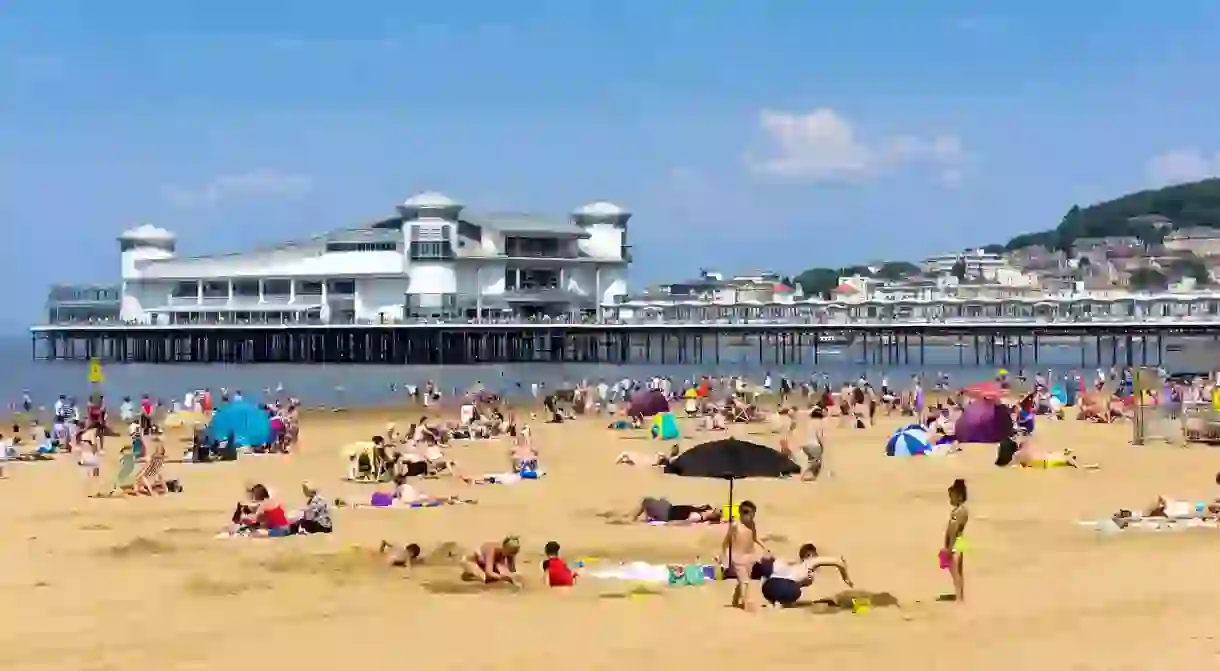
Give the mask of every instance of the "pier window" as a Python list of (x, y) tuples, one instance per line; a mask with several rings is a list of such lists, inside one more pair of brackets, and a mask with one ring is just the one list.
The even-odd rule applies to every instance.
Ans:
[(319, 281), (299, 281), (297, 284), (296, 295), (315, 296), (320, 296), (323, 292), (323, 283)]
[(506, 268), (505, 273), (505, 289), (512, 291), (536, 291), (560, 288), (560, 276), (558, 270), (552, 269)]
[(257, 298), (259, 295), (259, 284), (258, 280), (234, 280), (232, 284), (232, 291), (234, 296), (246, 298)]
[(229, 294), (229, 281), (205, 281), (202, 286), (202, 290), (204, 298), (227, 298)]
[(356, 252), (393, 251), (397, 250), (398, 244), (392, 241), (379, 241), (375, 242), (328, 242), (325, 250), (329, 253)]
[(264, 296), (288, 296), (292, 294), (291, 280), (283, 279), (269, 279), (263, 281), (263, 292)]
[(351, 279), (333, 279), (328, 281), (328, 292), (331, 294), (346, 296), (351, 296), (356, 293), (355, 280)]
[(438, 319), (447, 320), (461, 317), (456, 294), (450, 293), (431, 293), (429, 294), (406, 294), (405, 315), (408, 319)]
[(571, 241), (552, 238), (536, 238), (513, 236), (506, 236), (505, 241), (505, 255), (511, 257), (564, 258), (574, 256)]
[(199, 285), (198, 281), (181, 281), (174, 284), (171, 291), (171, 296), (175, 298), (197, 298), (199, 291)]
[(447, 260), (455, 257), (452, 248), (450, 227), (445, 224), (434, 225), (412, 224), (410, 238), (410, 251), (409, 255), (412, 260)]

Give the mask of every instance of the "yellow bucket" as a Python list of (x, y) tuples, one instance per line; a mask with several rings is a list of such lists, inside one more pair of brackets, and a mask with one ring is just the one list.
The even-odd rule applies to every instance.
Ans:
[(733, 504), (732, 506), (725, 504), (722, 508), (722, 520), (727, 522), (730, 518), (736, 520), (739, 516), (739, 504)]
[(871, 600), (866, 597), (858, 597), (851, 600), (852, 612), (858, 614), (867, 614), (871, 606)]

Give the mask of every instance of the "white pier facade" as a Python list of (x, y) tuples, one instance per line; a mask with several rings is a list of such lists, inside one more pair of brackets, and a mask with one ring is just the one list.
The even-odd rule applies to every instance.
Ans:
[(176, 236), (168, 230), (145, 224), (120, 235), (121, 285), (114, 287), (55, 287), (48, 298), (47, 316), (49, 324), (118, 324), (168, 326), (199, 324), (254, 325), (326, 324), (377, 324), (474, 319), (595, 319), (598, 305), (618, 303), (625, 294), (630, 256), (626, 230), (630, 213), (609, 202), (594, 202), (558, 219), (519, 213), (477, 213), (441, 193), (422, 193), (401, 203), (393, 216), (366, 225), (249, 252), (189, 257), (178, 255)]

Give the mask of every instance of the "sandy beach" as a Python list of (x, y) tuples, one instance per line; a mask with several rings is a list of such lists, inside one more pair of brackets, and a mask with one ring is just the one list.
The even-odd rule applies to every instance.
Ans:
[[(88, 499), (86, 474), (65, 454), (54, 462), (9, 465), (0, 514), (4, 555), (0, 563), (0, 667), (63, 671), (213, 669), (252, 664), (304, 670), (399, 665), (422, 669), (631, 668), (777, 668), (1030, 669), (1200, 669), (1215, 666), (1220, 647), (1212, 625), (1220, 590), (1213, 582), (1218, 530), (1101, 535), (1076, 523), (1142, 505), (1163, 492), (1190, 500), (1212, 498), (1220, 460), (1209, 447), (1129, 446), (1130, 426), (1041, 421), (1036, 436), (1045, 448), (1071, 447), (1102, 471), (996, 469), (993, 446), (967, 446), (962, 454), (935, 458), (887, 459), (882, 444), (901, 419), (881, 418), (879, 426), (859, 431), (829, 422), (828, 470), (820, 481), (742, 481), (737, 494), (759, 504), (758, 530), (780, 555), (791, 557), (802, 542), (815, 542), (824, 553), (846, 556), (858, 589), (893, 593), (900, 605), (857, 614), (816, 607), (746, 613), (728, 607), (731, 583), (640, 589), (623, 582), (582, 579), (573, 590), (547, 589), (536, 568), (546, 541), (559, 541), (568, 560), (687, 562), (716, 555), (724, 528), (610, 524), (603, 513), (629, 508), (645, 495), (664, 495), (676, 502), (724, 504), (725, 483), (666, 476), (656, 469), (612, 464), (619, 451), (651, 452), (667, 447), (638, 432), (608, 431), (598, 418), (532, 428), (549, 476), (511, 486), (471, 486), (449, 479), (421, 482), (420, 490), (478, 498), (479, 504), (416, 510), (336, 509), (336, 534), (282, 539), (216, 539), (247, 481), (265, 482), (293, 507), (301, 504), (299, 484), (308, 478), (329, 498), (365, 500), (374, 487), (345, 483), (341, 445), (380, 433), (388, 419), (405, 426), (419, 410), (312, 413), (302, 420), (300, 451), (290, 456), (242, 457), (238, 462), (167, 466), (186, 491), (156, 498)], [(380, 540), (420, 543), (426, 554), (449, 542), (463, 549), (512, 533), (522, 537), (525, 590), (471, 588), (443, 561), (405, 576), (376, 555)], [(968, 602), (937, 602), (952, 586), (935, 559), (948, 510), (945, 488), (956, 477), (967, 478), (971, 493), (973, 546), (967, 562)], [(508, 443), (495, 440), (458, 443), (448, 451), (468, 472), (504, 471)], [(832, 596), (845, 589), (833, 571), (819, 576), (807, 597)], [(735, 426), (730, 433), (773, 445), (778, 438), (762, 425)], [(710, 438), (684, 423), (684, 447)], [(168, 437), (172, 454), (184, 433)], [(117, 449), (105, 455), (110, 472)]]

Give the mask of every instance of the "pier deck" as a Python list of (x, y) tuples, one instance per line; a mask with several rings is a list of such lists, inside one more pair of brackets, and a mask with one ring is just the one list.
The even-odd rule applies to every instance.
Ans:
[(652, 363), (717, 364), (730, 345), (756, 350), (758, 362), (783, 365), (815, 363), (834, 342), (860, 346), (865, 364), (923, 364), (928, 344), (959, 343), (959, 364), (1025, 365), (1037, 363), (1039, 347), (1048, 337), (1078, 339), (1081, 344), (1081, 365), (1160, 365), (1166, 336), (1220, 336), (1220, 319), (1160, 320), (1073, 322), (1016, 321), (902, 322), (863, 322), (847, 324), (702, 324), (680, 323), (630, 324), (442, 324), (245, 326), (241, 325), (197, 325), (151, 326), (136, 325), (42, 326), (32, 328), (32, 357), (37, 360), (99, 360), (109, 363), (322, 363), (452, 365), (498, 363)]

